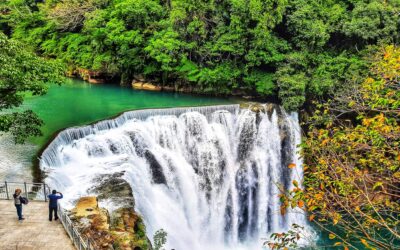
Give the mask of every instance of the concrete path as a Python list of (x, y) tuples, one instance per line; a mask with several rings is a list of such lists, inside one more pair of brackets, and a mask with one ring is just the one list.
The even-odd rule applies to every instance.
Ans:
[(26, 219), (22, 222), (19, 222), (17, 216), (15, 207), (12, 200), (0, 200), (0, 249), (3, 250), (75, 250), (72, 242), (65, 231), (60, 221), (48, 221), (48, 203), (31, 201), (27, 206), (23, 206), (23, 215)]

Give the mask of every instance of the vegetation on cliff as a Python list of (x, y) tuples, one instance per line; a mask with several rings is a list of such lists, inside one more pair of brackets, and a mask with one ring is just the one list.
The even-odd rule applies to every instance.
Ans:
[(295, 182), (296, 188), (286, 196), (282, 196), (283, 209), (296, 206), (306, 209), (310, 215), (309, 220), (330, 233), (328, 237), (334, 241), (336, 246), (343, 246), (347, 249), (351, 247), (356, 248), (362, 246), (366, 249), (398, 249), (400, 245), (399, 223), (400, 209), (400, 86), (400, 49), (393, 46), (388, 46), (372, 58), (370, 73), (365, 79), (358, 79), (350, 84), (349, 88), (337, 94), (328, 103), (318, 104), (319, 108), (309, 120), (309, 131), (303, 146), (306, 165), (305, 170), (304, 190)]
[(32, 45), (43, 55), (60, 58), (72, 68), (77, 67), (101, 72), (120, 77), (122, 83), (129, 83), (135, 75), (143, 75), (148, 79), (164, 85), (175, 84), (175, 88), (186, 87), (199, 92), (228, 94), (233, 92), (257, 94), (263, 96), (278, 96), (287, 110), (293, 110), (303, 106), (306, 102), (327, 97), (346, 85), (346, 81), (350, 80), (365, 72), (365, 62), (362, 58), (369, 46), (384, 43), (396, 43), (399, 39), (399, 2), (394, 0), (383, 1), (377, 0), (329, 0), (325, 1), (309, 0), (244, 0), (198, 1), (176, 0), (161, 1), (153, 0), (64, 0), (36, 1), (8, 0), (0, 7), (3, 14), (0, 20), (3, 30), (11, 36)]

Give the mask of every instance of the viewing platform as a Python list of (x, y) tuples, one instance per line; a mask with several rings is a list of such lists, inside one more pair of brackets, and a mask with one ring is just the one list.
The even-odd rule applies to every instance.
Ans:
[[(47, 196), (51, 193), (51, 189), (47, 184), (43, 183), (11, 182), (4, 181), (0, 183), (0, 250), (48, 250), (52, 249), (63, 250), (94, 250), (91, 240), (82, 236), (69, 217), (66, 211), (59, 205), (57, 209), (59, 220), (50, 222), (48, 218), (49, 205)], [(21, 196), (29, 199), (29, 203), (23, 206), (23, 216), (26, 220), (18, 221), (16, 209), (14, 203), (13, 195), (17, 188), (22, 190)]]
[(23, 205), (23, 216), (26, 219), (19, 223), (13, 200), (0, 200), (0, 210), (1, 214), (0, 219), (0, 249), (5, 250), (76, 250), (71, 240), (60, 221), (48, 221), (48, 203), (41, 201), (30, 201), (28, 205)]

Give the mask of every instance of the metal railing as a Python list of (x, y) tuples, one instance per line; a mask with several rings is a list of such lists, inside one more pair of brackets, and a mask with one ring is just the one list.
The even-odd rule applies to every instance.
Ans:
[(68, 215), (64, 209), (60, 206), (58, 206), (58, 216), (62, 223), (66, 231), (73, 242), (75, 246), (78, 250), (96, 250), (94, 249), (92, 241), (88, 238), (85, 239), (79, 232), (77, 228), (76, 228)]
[(16, 189), (21, 189), (22, 193), (20, 194), (30, 200), (44, 201), (47, 201), (47, 196), (49, 193), (49, 186), (44, 183), (38, 183), (16, 182), (9, 182), (5, 181), (0, 183), (0, 199), (13, 199), (13, 193), (14, 195)]
[[(13, 199), (13, 195), (16, 189), (22, 189), (22, 196), (26, 197), (30, 200), (40, 201), (47, 202), (48, 199), (47, 196), (50, 192), (51, 188), (47, 184), (43, 183), (12, 182), (3, 181), (5, 182), (0, 182), (0, 200), (3, 199), (9, 200)], [(95, 250), (94, 244), (91, 239), (82, 236), (77, 228), (73, 223), (70, 218), (65, 209), (63, 209), (59, 204), (58, 209), (58, 216), (64, 228), (71, 239), (77, 250)]]

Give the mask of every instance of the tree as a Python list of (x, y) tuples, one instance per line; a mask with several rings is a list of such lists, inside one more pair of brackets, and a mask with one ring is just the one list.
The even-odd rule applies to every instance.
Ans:
[(13, 40), (8, 38), (2, 33), (0, 35), (0, 111), (6, 110), (0, 114), (0, 132), (10, 132), (17, 143), (22, 143), (30, 136), (37, 136), (41, 134), (40, 129), (42, 122), (31, 110), (9, 113), (6, 109), (17, 107), (22, 104), (23, 100), (24, 94), (29, 93), (36, 95), (42, 95), (46, 93), (47, 89), (46, 83), (51, 82), (61, 83), (62, 67), (56, 63), (38, 57), (33, 53), (23, 48), (23, 45)]
[(167, 240), (167, 232), (166, 232), (162, 229), (155, 231), (155, 233), (153, 239), (154, 245), (154, 249), (157, 250), (165, 250), (164, 245), (166, 244)]
[[(318, 105), (319, 108), (309, 120), (309, 130), (307, 138), (303, 144), (303, 154), (306, 164), (305, 169), (304, 190), (297, 188), (282, 196), (284, 200), (283, 205), (285, 209), (289, 206), (298, 206), (306, 209), (310, 215), (309, 219), (326, 231), (330, 233), (329, 238), (336, 241), (335, 246), (354, 247), (358, 244), (363, 245), (367, 249), (396, 249), (400, 247), (399, 221), (400, 211), (400, 108), (400, 49), (394, 46), (388, 46), (372, 60), (370, 74), (362, 81), (349, 82), (349, 87), (338, 92), (330, 102)], [(335, 226), (333, 231), (331, 225)]]

